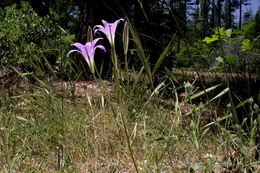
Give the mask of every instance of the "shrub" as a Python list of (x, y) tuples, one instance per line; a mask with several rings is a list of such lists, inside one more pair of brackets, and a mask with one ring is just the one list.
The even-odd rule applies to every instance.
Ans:
[[(192, 43), (189, 47), (184, 45), (184, 44), (185, 43), (181, 44), (181, 48), (179, 52), (175, 54), (176, 58), (175, 65), (178, 67), (190, 67), (192, 66), (194, 62), (193, 61), (194, 60), (197, 64), (205, 65), (205, 59), (207, 59), (209, 54), (210, 50), (206, 45), (199, 41)], [(192, 60), (192, 57), (194, 59)]]
[(56, 31), (58, 31), (56, 26), (49, 16), (45, 17), (39, 17), (33, 10), (28, 3), (23, 2), (21, 9), (16, 9), (15, 5), (7, 7), (3, 10), (0, 9), (0, 57), (1, 55), (0, 63), (3, 65), (8, 67), (13, 66), (20, 66), (25, 69), (29, 69), (31, 70), (35, 68), (34, 65), (38, 62), (42, 61), (43, 57), (49, 60), (54, 64), (58, 55), (57, 45), (60, 45), (62, 40), (60, 38), (61, 34)]

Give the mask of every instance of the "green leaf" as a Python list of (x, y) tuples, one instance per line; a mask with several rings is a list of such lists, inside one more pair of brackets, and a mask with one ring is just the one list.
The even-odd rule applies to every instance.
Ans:
[(235, 33), (236, 35), (243, 34), (243, 31), (239, 30), (236, 30), (232, 31), (233, 36)]
[(224, 56), (224, 57), (227, 62), (227, 63), (232, 64), (234, 63), (234, 56), (230, 55), (226, 55), (228, 56)]
[(226, 36), (225, 30), (222, 26), (221, 28), (215, 28), (214, 32), (215, 32), (216, 35), (221, 37), (222, 38)]
[(230, 38), (232, 33), (232, 29), (227, 29), (225, 32), (227, 37), (229, 37)]
[(212, 37), (205, 37), (203, 40), (203, 42), (206, 42), (208, 44), (213, 42), (219, 40), (218, 36), (216, 35), (212, 35)]
[(249, 50), (251, 47), (251, 41), (248, 39), (244, 39), (246, 40), (243, 40), (241, 48), (243, 52), (244, 51)]
[(220, 56), (219, 55), (216, 59), (218, 62), (223, 63), (224, 63), (224, 61), (222, 57)]
[(255, 22), (248, 22), (248, 23), (242, 26), (242, 30), (246, 32), (247, 31), (253, 26), (254, 26)]

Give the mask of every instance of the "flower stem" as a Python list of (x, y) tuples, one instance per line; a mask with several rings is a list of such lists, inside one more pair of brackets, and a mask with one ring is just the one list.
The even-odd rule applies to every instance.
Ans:
[(111, 57), (114, 68), (113, 73), (114, 73), (115, 81), (115, 87), (114, 87), (117, 100), (118, 101), (122, 100), (121, 99), (120, 86), (120, 72), (118, 67), (119, 65), (118, 66), (118, 61), (115, 48), (114, 46), (111, 46)]

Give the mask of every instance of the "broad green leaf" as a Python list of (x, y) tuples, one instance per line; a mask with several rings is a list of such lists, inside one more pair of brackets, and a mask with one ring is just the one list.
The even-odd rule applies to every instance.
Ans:
[(232, 64), (234, 63), (234, 56), (230, 55), (224, 56), (225, 60), (226, 58), (227, 63)]
[(235, 34), (243, 34), (243, 31), (239, 30), (233, 30), (232, 32), (233, 36)]
[(226, 36), (225, 29), (223, 27), (219, 29), (219, 33), (222, 38)]
[(219, 40), (218, 36), (216, 35), (212, 35), (212, 37), (205, 37), (203, 40), (203, 42), (206, 42), (208, 44), (215, 41)]
[(246, 32), (247, 31), (256, 23), (254, 22), (248, 22), (248, 23), (242, 26), (242, 30)]
[(216, 35), (221, 37), (222, 38), (226, 36), (225, 30), (222, 26), (221, 28), (216, 28), (214, 31)]
[(246, 40), (243, 40), (241, 48), (243, 52), (244, 51), (249, 50), (251, 47), (251, 41), (248, 39), (244, 39)]
[(232, 29), (227, 29), (225, 32), (227, 37), (229, 37), (230, 38), (232, 33)]
[(218, 62), (223, 63), (224, 63), (224, 61), (222, 57), (220, 56), (219, 55), (216, 59)]

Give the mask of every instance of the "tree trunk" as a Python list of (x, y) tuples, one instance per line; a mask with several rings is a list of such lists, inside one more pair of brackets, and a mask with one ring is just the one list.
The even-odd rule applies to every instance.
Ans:
[(227, 16), (226, 21), (227, 19), (226, 23), (226, 27), (227, 29), (232, 27), (232, 19), (231, 4), (231, 0), (227, 0), (227, 4), (228, 2), (227, 6), (227, 10), (226, 14)]
[[(83, 0), (79, 2), (80, 12), (80, 20), (79, 25), (78, 32), (76, 35), (76, 42), (78, 42), (84, 44), (86, 43), (87, 39), (87, 34), (88, 26), (93, 26), (94, 24), (94, 15), (93, 13), (94, 9), (94, 5), (92, 0)], [(91, 75), (91, 73), (84, 58), (79, 54), (77, 54), (76, 57), (75, 61), (80, 63), (74, 63), (82, 65), (77, 67), (80, 69), (82, 69), (82, 68), (86, 70), (86, 74), (83, 74), (84, 79), (85, 78), (89, 78)]]
[(15, 0), (17, 10), (18, 9), (22, 8), (21, 7), (21, 0)]
[(218, 0), (217, 3), (217, 22), (218, 20), (217, 25), (219, 27), (221, 27), (221, 13), (222, 7), (221, 0)]
[[(106, 11), (105, 4), (100, 0), (82, 0), (79, 5), (80, 7), (80, 20), (78, 32), (76, 36), (76, 42), (81, 42), (79, 43), (85, 44), (87, 41), (87, 33), (89, 25), (92, 29), (96, 24), (101, 24), (101, 19), (103, 19), (108, 20), (105, 18), (109, 18), (111, 21), (112, 15), (108, 15), (108, 12)], [(109, 53), (110, 49), (108, 44), (104, 44), (106, 43), (106, 39), (104, 39), (102, 43), (106, 48), (108, 52), (104, 54), (97, 49), (97, 51), (94, 58), (97, 71), (100, 73), (102, 72), (101, 77), (109, 77), (111, 74), (111, 60), (109, 56)], [(89, 68), (87, 64), (82, 56), (78, 57), (77, 57), (76, 61), (80, 61), (84, 68), (87, 72), (87, 78), (92, 75), (91, 74)]]
[(80, 12), (80, 20), (79, 27), (76, 39), (76, 41), (81, 43), (84, 44), (87, 40), (87, 31), (89, 26), (93, 27), (94, 25), (94, 6), (94, 2), (91, 0), (83, 0), (85, 1), (81, 1), (80, 6), (81, 7)]
[(202, 8), (201, 11), (202, 15), (201, 13), (201, 18), (203, 22), (203, 28), (202, 37), (203, 39), (206, 35), (208, 30), (208, 19), (209, 7), (208, 0), (206, 0), (202, 2), (201, 7)]
[(186, 36), (187, 28), (187, 14), (186, 16), (187, 12), (187, 0), (184, 0), (183, 5), (182, 3), (182, 7), (181, 11), (182, 9), (182, 14), (183, 22), (182, 27), (184, 35), (185, 36)]
[(49, 13), (49, 4), (50, 0), (29, 0), (29, 2), (32, 7), (37, 13), (38, 15), (42, 17), (48, 15)]
[(241, 30), (242, 23), (241, 19), (242, 21), (242, 0), (240, 0), (239, 5), (239, 29)]
[(214, 28), (216, 26), (215, 15), (216, 10), (215, 5), (215, 0), (212, 0), (212, 10), (211, 23), (211, 27)]

